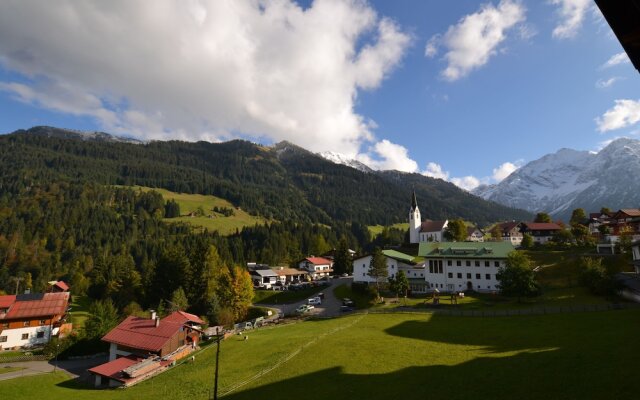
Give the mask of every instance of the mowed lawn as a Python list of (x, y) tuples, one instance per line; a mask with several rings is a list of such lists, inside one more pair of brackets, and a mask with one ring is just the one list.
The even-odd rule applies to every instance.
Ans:
[[(164, 219), (167, 222), (184, 222), (199, 228), (205, 228), (211, 231), (217, 230), (220, 234), (225, 235), (232, 234), (246, 226), (252, 226), (256, 224), (261, 224), (268, 221), (264, 218), (251, 215), (241, 209), (236, 209), (236, 207), (226, 200), (210, 195), (179, 193), (160, 188), (153, 188), (137, 186), (132, 186), (133, 189), (137, 189), (145, 191), (155, 191), (161, 194), (165, 200), (174, 200), (179, 204), (180, 208), (181, 217)], [(213, 207), (232, 209), (235, 215), (227, 217), (223, 215), (212, 211)], [(187, 215), (200, 207), (204, 210), (204, 216), (191, 217)]]
[[(436, 398), (451, 399), (596, 399), (635, 398), (640, 390), (636, 372), (640, 343), (636, 340), (640, 325), (640, 310), (492, 318), (452, 317), (429, 314), (377, 314), (355, 315), (334, 320), (312, 321), (250, 332), (246, 341), (233, 337), (223, 342), (220, 373), (221, 393), (241, 382), (247, 383), (222, 397), (226, 399), (368, 399)], [(207, 398), (212, 383), (215, 347), (211, 346), (192, 363), (182, 365), (152, 380), (129, 389), (100, 391), (78, 387), (57, 374), (0, 382), (0, 391), (9, 398), (96, 399)], [(256, 375), (261, 371), (269, 371), (261, 376)]]

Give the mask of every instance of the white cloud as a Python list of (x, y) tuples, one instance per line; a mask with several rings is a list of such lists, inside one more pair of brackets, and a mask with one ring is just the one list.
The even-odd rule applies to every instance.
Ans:
[(592, 6), (592, 0), (551, 0), (551, 4), (559, 6), (558, 13), (561, 21), (559, 23), (553, 30), (552, 35), (554, 38), (563, 39), (574, 37), (582, 25), (586, 13)]
[(426, 44), (425, 47), (425, 56), (429, 58), (433, 58), (438, 52), (439, 43), (441, 39), (441, 35), (437, 34), (433, 36), (432, 36)]
[(0, 2), (0, 62), (4, 68), (22, 75), (20, 82), (4, 82), (1, 87), (22, 101), (60, 112), (94, 117), (106, 131), (157, 139), (176, 138), (194, 140), (239, 136), (276, 141), (289, 140), (314, 151), (335, 150), (353, 156), (374, 139), (371, 121), (354, 111), (358, 91), (376, 89), (400, 62), (412, 40), (392, 21), (379, 15), (363, 0), (317, 0), (304, 9), (292, 0), (266, 1), (205, 0), (197, 1), (166, 1), (150, 6), (146, 2), (130, 1), (113, 2), (61, 0), (51, 7), (44, 7), (38, 0), (23, 0), (18, 2)]
[(478, 12), (464, 16), (456, 25), (450, 26), (445, 34), (441, 38), (437, 36), (432, 37), (427, 44), (425, 51), (425, 56), (434, 56), (437, 52), (437, 46), (441, 45), (447, 48), (447, 52), (444, 57), (447, 62), (447, 66), (441, 73), (446, 80), (454, 81), (467, 75), (473, 70), (485, 65), (493, 55), (497, 54), (497, 48), (506, 38), (506, 32), (517, 24), (525, 21), (526, 8), (518, 1), (508, 0), (501, 0), (497, 7), (492, 4), (484, 4)]
[(602, 89), (608, 88), (613, 85), (616, 81), (620, 80), (620, 78), (618, 77), (612, 77), (606, 80), (600, 79), (596, 82), (596, 87)]
[(519, 165), (509, 162), (505, 162), (498, 167), (493, 169), (493, 173), (492, 177), (495, 182), (500, 182), (511, 174), (519, 168)]
[[(357, 160), (365, 164), (374, 169), (381, 170), (396, 170), (406, 172), (416, 172), (418, 168), (418, 164), (408, 156), (408, 150), (403, 146), (393, 143), (385, 139), (379, 142), (378, 142), (371, 148), (369, 153), (365, 153), (357, 155)], [(372, 152), (375, 156), (375, 158), (371, 156)]]
[(607, 111), (600, 117), (596, 119), (599, 131), (604, 132), (624, 128), (635, 124), (640, 121), (640, 100), (636, 101), (628, 99), (623, 99), (619, 100), (615, 100), (615, 106)]
[(602, 68), (607, 68), (622, 64), (630, 63), (630, 60), (626, 52), (622, 52), (614, 55), (609, 58), (609, 60), (602, 65)]
[(474, 189), (479, 186), (481, 182), (480, 181), (479, 179), (473, 176), (464, 176), (466, 177), (458, 178), (452, 178), (451, 181), (453, 183), (457, 186), (465, 190), (470, 191)]
[(438, 164), (433, 162), (429, 162), (425, 171), (422, 172), (423, 175), (430, 177), (439, 179), (448, 180), (449, 176), (448, 172), (443, 171), (442, 167)]

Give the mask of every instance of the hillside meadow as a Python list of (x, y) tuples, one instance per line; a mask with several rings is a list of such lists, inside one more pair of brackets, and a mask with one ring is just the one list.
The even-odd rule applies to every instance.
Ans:
[[(634, 398), (640, 388), (640, 382), (636, 377), (637, 356), (640, 352), (640, 343), (636, 340), (640, 325), (640, 312), (636, 310), (492, 318), (452, 317), (430, 314), (364, 314), (328, 320), (309, 321), (250, 332), (248, 341), (234, 336), (222, 342), (220, 368), (221, 393), (225, 399), (386, 399), (403, 398), (492, 399), (587, 398), (591, 399)], [(195, 362), (180, 365), (162, 375), (129, 389), (97, 390), (73, 382), (60, 373), (0, 382), (0, 392), (11, 398), (86, 399), (149, 399), (164, 398), (185, 399), (208, 398), (213, 382), (215, 346), (211, 346), (196, 356)]]

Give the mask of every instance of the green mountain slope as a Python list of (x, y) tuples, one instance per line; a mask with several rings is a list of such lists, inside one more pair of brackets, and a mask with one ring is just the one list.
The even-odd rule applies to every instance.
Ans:
[(499, 220), (529, 218), (527, 212), (506, 207), (480, 199), (447, 182), (414, 174), (391, 172), (368, 173), (330, 162), (310, 152), (285, 142), (272, 147), (264, 147), (245, 141), (236, 140), (222, 143), (168, 141), (144, 143), (116, 138), (107, 134), (86, 134), (50, 127), (36, 127), (0, 136), (0, 193), (19, 193), (35, 183), (48, 183), (57, 181), (92, 182), (108, 185), (136, 185), (161, 188), (180, 193), (196, 193), (220, 197), (252, 214), (275, 220), (309, 222), (327, 224), (355, 221), (367, 225), (405, 222), (411, 190), (415, 189), (424, 218), (438, 219), (460, 217), (482, 225)]

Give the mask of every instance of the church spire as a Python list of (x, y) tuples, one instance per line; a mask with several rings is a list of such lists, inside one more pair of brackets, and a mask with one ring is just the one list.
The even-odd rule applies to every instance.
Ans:
[(417, 207), (417, 201), (415, 191), (415, 189), (412, 194), (412, 198), (411, 209), (413, 212)]

